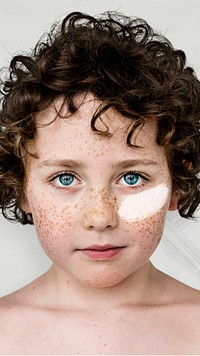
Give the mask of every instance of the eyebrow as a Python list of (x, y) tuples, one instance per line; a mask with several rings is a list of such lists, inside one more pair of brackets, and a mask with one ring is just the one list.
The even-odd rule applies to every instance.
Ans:
[(38, 168), (50, 167), (54, 167), (75, 168), (82, 168), (86, 166), (85, 164), (79, 161), (75, 160), (67, 159), (62, 159), (64, 160), (57, 159), (59, 160), (45, 160), (41, 162), (38, 164)]
[(147, 159), (133, 159), (131, 160), (126, 160), (117, 162), (113, 164), (112, 165), (113, 168), (128, 168), (132, 166), (142, 165), (147, 166), (157, 166), (160, 164), (156, 161), (155, 161)]
[[(61, 160), (45, 160), (41, 162), (38, 164), (38, 168), (50, 167), (54, 167), (73, 168), (85, 168), (87, 165), (84, 163), (77, 160), (65, 159)], [(151, 166), (158, 166), (159, 163), (155, 161), (146, 159), (129, 159), (131, 160), (127, 160), (121, 161), (111, 164), (111, 167), (116, 169), (123, 168), (125, 169), (134, 166), (138, 165)]]

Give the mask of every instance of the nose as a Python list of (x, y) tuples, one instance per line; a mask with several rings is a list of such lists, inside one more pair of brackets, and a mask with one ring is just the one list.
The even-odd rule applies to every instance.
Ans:
[(82, 221), (84, 228), (89, 229), (94, 229), (98, 231), (102, 231), (106, 229), (113, 229), (117, 226), (118, 222), (118, 218), (116, 204), (116, 199), (108, 192), (102, 191), (96, 193), (90, 194), (82, 207)]

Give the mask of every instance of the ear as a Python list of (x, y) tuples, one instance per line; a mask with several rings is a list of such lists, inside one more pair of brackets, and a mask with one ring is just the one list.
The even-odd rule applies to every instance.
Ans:
[(171, 199), (169, 205), (168, 210), (171, 211), (177, 210), (178, 202), (180, 193), (178, 192), (180, 191), (175, 190), (177, 191), (173, 191), (171, 197)]
[(21, 204), (21, 209), (26, 213), (31, 213), (31, 209), (27, 198), (25, 195), (22, 199)]
[(187, 170), (191, 170), (193, 167), (193, 166), (192, 162), (184, 159), (182, 163), (185, 169)]

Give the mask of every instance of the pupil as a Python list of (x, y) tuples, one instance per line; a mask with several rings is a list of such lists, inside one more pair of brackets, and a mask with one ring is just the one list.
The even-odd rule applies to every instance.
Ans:
[(74, 178), (72, 175), (61, 175), (59, 178), (61, 184), (65, 185), (69, 185), (73, 182)]
[(126, 175), (125, 175), (124, 179), (126, 183), (130, 185), (135, 185), (133, 184), (137, 183), (138, 179), (138, 175), (136, 174), (128, 174)]

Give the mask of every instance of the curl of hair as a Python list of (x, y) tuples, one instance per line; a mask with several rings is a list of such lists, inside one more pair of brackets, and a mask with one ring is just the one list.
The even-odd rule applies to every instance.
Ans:
[[(33, 222), (31, 215), (26, 213), (21, 209), (20, 204), (24, 196), (23, 190), (25, 173), (24, 166), (24, 158), (27, 142), (34, 139), (36, 130), (35, 115), (42, 110), (48, 107), (57, 98), (62, 97), (73, 114), (77, 109), (73, 101), (76, 95), (82, 93), (91, 93), (102, 102), (91, 121), (91, 128), (99, 134), (109, 134), (109, 132), (99, 132), (95, 124), (98, 117), (110, 107), (133, 121), (127, 139), (127, 144), (132, 147), (131, 138), (136, 127), (141, 127), (148, 118), (155, 119), (158, 128), (157, 143), (165, 147), (171, 172), (174, 190), (180, 189), (180, 198), (178, 204), (178, 209), (181, 216), (186, 217), (192, 217), (200, 201), (199, 173), (200, 165), (200, 84), (192, 68), (186, 66), (186, 59), (183, 51), (174, 49), (169, 41), (164, 37), (154, 32), (152, 28), (142, 19), (127, 17), (117, 13), (108, 12), (96, 18), (79, 12), (74, 12), (65, 17), (61, 25), (54, 25), (49, 33), (42, 38), (31, 53), (27, 55), (15, 55), (10, 64), (8, 78), (1, 82), (2, 106), (0, 114), (0, 207), (4, 216), (11, 220), (17, 220), (24, 224)], [(191, 170), (184, 164), (185, 160), (191, 162)]]

